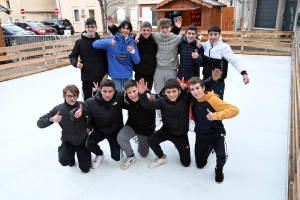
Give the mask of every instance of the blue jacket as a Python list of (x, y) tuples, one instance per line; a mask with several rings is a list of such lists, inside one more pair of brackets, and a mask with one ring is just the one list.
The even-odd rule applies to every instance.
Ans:
[[(196, 39), (190, 43), (189, 44), (185, 36), (183, 36), (182, 41), (179, 45), (178, 50), (179, 55), (180, 53), (180, 62), (179, 66), (178, 75), (177, 77), (181, 79), (183, 77), (187, 80), (188, 80), (192, 77), (199, 77), (200, 73), (200, 68), (203, 64), (203, 55), (204, 51), (203, 48), (197, 48), (196, 43)], [(199, 55), (198, 59), (193, 59), (192, 57), (192, 53), (195, 52), (196, 48)]]
[[(111, 78), (132, 78), (133, 67), (133, 63), (137, 65), (140, 61), (140, 59), (139, 52), (137, 46), (132, 38), (130, 37), (125, 41), (123, 36), (122, 36), (118, 33), (117, 32), (114, 36), (110, 36), (105, 39), (93, 41), (93, 47), (96, 49), (106, 49), (107, 53), (108, 63), (108, 73)], [(134, 54), (132, 54), (126, 50), (129, 45), (134, 45), (134, 50), (135, 50)], [(113, 47), (110, 43), (112, 38), (113, 38), (118, 43), (114, 46)]]

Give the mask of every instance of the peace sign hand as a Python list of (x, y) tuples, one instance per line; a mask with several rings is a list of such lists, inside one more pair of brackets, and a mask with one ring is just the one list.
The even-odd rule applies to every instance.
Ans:
[(181, 80), (179, 79), (176, 80), (178, 81), (180, 85), (182, 90), (186, 90), (187, 89), (187, 85), (188, 84), (184, 83), (184, 78), (183, 76)]
[(114, 24), (114, 20), (113, 20), (112, 16), (108, 16), (107, 19), (108, 25), (111, 29), (112, 28)]
[(93, 82), (94, 87), (93, 88), (93, 92), (96, 92), (98, 90), (99, 86), (98, 87), (98, 82)]

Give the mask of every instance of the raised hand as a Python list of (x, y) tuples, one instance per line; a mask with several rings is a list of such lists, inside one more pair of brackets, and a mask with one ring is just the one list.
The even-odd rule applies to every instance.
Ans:
[(84, 65), (80, 62), (83, 60), (78, 60), (77, 64), (77, 68), (81, 69), (83, 66)]
[(98, 87), (98, 82), (93, 82), (94, 87), (93, 88), (93, 92), (96, 92), (98, 90), (99, 86)]
[(114, 24), (114, 20), (113, 20), (112, 16), (108, 16), (107, 19), (108, 25), (111, 29), (112, 28)]
[(82, 105), (81, 103), (79, 109), (75, 112), (74, 117), (77, 118), (81, 117), (82, 115)]
[(207, 108), (208, 113), (207, 116), (206, 116), (209, 121), (211, 121), (215, 120), (214, 113), (213, 113)]
[(143, 78), (138, 81), (140, 82), (137, 82), (137, 88), (140, 94), (143, 94), (147, 88), (147, 82), (144, 81), (144, 78)]
[(199, 48), (201, 48), (202, 47), (201, 40), (198, 40), (197, 38), (196, 42), (196, 46)]
[(178, 81), (180, 85), (182, 90), (186, 90), (187, 89), (187, 85), (188, 84), (184, 83), (184, 78), (183, 76), (181, 80), (177, 78), (177, 82)]
[(61, 121), (62, 117), (60, 114), (60, 111), (58, 111), (56, 115), (52, 118), (52, 122), (57, 123), (59, 123)]
[(196, 48), (194, 52), (192, 52), (192, 57), (193, 59), (197, 59), (199, 56), (197, 49)]
[(114, 46), (118, 43), (115, 41), (115, 36), (112, 37), (114, 38), (112, 38), (110, 44), (112, 45), (110, 46)]
[(245, 85), (249, 83), (250, 81), (250, 79), (249, 79), (247, 74), (244, 74), (243, 77), (243, 81)]
[(140, 35), (137, 35), (135, 38), (135, 42), (136, 44), (140, 42), (139, 41)]
[(132, 43), (131, 47), (129, 44), (127, 47), (127, 51), (130, 52), (134, 49), (134, 43)]
[(108, 74), (106, 73), (103, 78), (102, 80), (106, 80), (108, 78)]
[(213, 70), (212, 71), (212, 77), (214, 81), (217, 81), (221, 76), (222, 72), (218, 69), (217, 68)]
[(181, 28), (182, 24), (182, 17), (180, 16), (178, 16), (174, 23), (177, 28)]

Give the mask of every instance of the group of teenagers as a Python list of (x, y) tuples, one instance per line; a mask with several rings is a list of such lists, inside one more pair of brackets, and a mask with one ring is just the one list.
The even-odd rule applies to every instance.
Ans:
[[(99, 167), (105, 156), (98, 143), (106, 139), (109, 143), (112, 159), (119, 161), (121, 156), (120, 152), (124, 151), (127, 157), (121, 165), (122, 171), (127, 169), (138, 160), (129, 141), (134, 137), (138, 138), (138, 152), (143, 157), (148, 156), (150, 147), (157, 157), (147, 166), (152, 169), (166, 163), (169, 160), (159, 144), (165, 141), (171, 141), (175, 146), (179, 154), (181, 164), (187, 168), (191, 163), (190, 146), (188, 138), (188, 132), (192, 122), (196, 137), (195, 148), (195, 160), (197, 168), (203, 168), (206, 164), (212, 148), (216, 155), (215, 182), (222, 182), (224, 178), (223, 168), (227, 159), (225, 138), (226, 132), (222, 120), (234, 117), (240, 112), (238, 108), (223, 101), (225, 85), (224, 81), (227, 75), (228, 62), (232, 64), (242, 76), (245, 84), (250, 82), (246, 71), (241, 63), (231, 50), (230, 46), (222, 41), (220, 26), (214, 25), (208, 29), (208, 41), (203, 43), (197, 38), (197, 26), (188, 25), (184, 35), (179, 35), (183, 18), (178, 17), (173, 26), (170, 19), (164, 18), (158, 21), (159, 32), (152, 32), (152, 25), (148, 22), (143, 22), (141, 26), (141, 33), (135, 36), (131, 35), (132, 27), (130, 22), (125, 20), (118, 27), (114, 25), (113, 19), (109, 16), (108, 21), (109, 29), (112, 35), (102, 40), (97, 32), (97, 22), (92, 18), (87, 18), (86, 23), (86, 29), (75, 43), (73, 50), (69, 57), (72, 65), (81, 70), (82, 94), (84, 101), (78, 101), (79, 89), (74, 85), (67, 85), (63, 90), (64, 102), (56, 106), (49, 112), (40, 118), (37, 123), (39, 128), (45, 128), (57, 122), (62, 129), (61, 136), (62, 145), (58, 147), (58, 159), (62, 166), (74, 166), (76, 153), (80, 170), (87, 173), (91, 168), (95, 169)], [(128, 113), (128, 119), (124, 126), (122, 109), (126, 109)], [(203, 67), (203, 80), (200, 79), (200, 67)], [(161, 120), (161, 124), (159, 129), (155, 127)], [(151, 93), (153, 85), (156, 95)], [(135, 71), (135, 80), (131, 79)], [(91, 153), (95, 154), (93, 161)]]

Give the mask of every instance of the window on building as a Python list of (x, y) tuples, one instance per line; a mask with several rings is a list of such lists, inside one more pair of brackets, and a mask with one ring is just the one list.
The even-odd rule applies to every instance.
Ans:
[(11, 9), (9, 0), (7, 0), (6, 3), (6, 8)]
[(79, 13), (79, 9), (77, 8), (73, 8), (73, 19), (74, 23), (80, 23), (80, 19), (79, 16), (80, 18)]
[(87, 7), (87, 18), (95, 18), (95, 14), (94, 7)]
[(157, 26), (157, 11), (152, 11), (152, 26)]
[(117, 19), (118, 23), (123, 22), (121, 21), (125, 20), (125, 11), (124, 7), (118, 7), (117, 10)]

